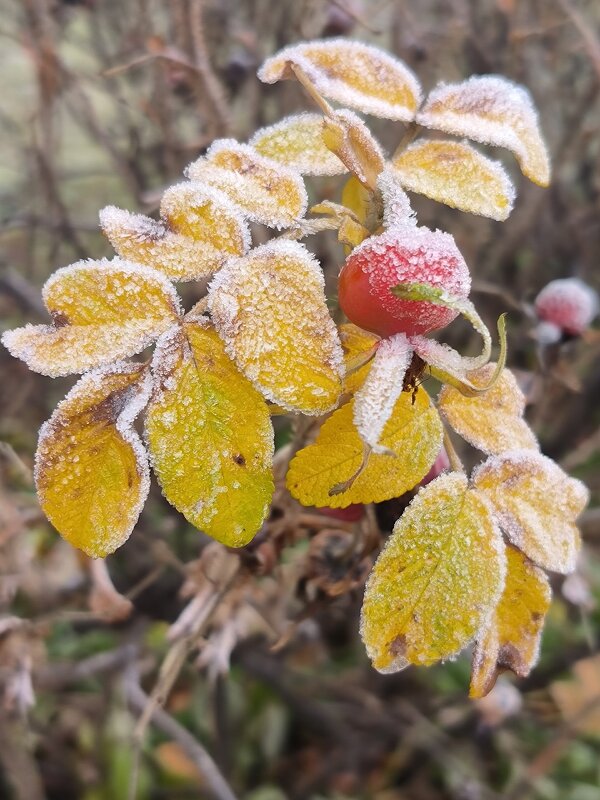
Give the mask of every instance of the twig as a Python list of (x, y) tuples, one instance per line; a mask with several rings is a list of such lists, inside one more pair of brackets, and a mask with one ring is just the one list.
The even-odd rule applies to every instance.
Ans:
[(168, 713), (154, 704), (152, 698), (145, 693), (138, 683), (133, 665), (125, 672), (124, 688), (127, 701), (137, 713), (141, 713), (143, 718), (150, 708), (150, 719), (153, 724), (169, 737), (176, 741), (196, 766), (209, 787), (212, 795), (219, 800), (236, 800), (236, 796), (220, 771), (214, 760), (205, 748), (181, 725)]

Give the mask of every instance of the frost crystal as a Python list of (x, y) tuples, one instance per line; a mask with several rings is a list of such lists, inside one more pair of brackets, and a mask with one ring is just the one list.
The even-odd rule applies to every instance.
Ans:
[(388, 453), (387, 448), (380, 445), (379, 441), (385, 426), (403, 389), (403, 381), (412, 356), (412, 348), (404, 334), (398, 334), (390, 338), (383, 340), (379, 345), (365, 382), (355, 395), (353, 418), (356, 427), (365, 443), (369, 445), (375, 453)]
[(293, 77), (289, 64), (299, 66), (320, 94), (341, 104), (382, 118), (405, 121), (412, 120), (421, 100), (421, 88), (416, 78), (406, 65), (378, 49), (359, 42), (340, 39), (333, 39), (325, 41), (295, 44), (282, 50), (264, 63), (258, 73), (259, 79), (266, 83), (274, 83), (282, 79)]
[(414, 228), (417, 224), (416, 215), (411, 206), (410, 201), (397, 175), (392, 167), (386, 166), (378, 177), (377, 186), (381, 192), (383, 203), (383, 224), (386, 229), (393, 227), (397, 229), (404, 225)]
[(550, 179), (550, 167), (548, 154), (539, 129), (538, 118), (529, 93), (526, 89), (499, 75), (472, 76), (459, 84), (441, 84), (432, 91), (417, 118), (418, 124), (488, 144), (506, 147), (514, 152), (525, 175), (534, 182), (546, 187)]

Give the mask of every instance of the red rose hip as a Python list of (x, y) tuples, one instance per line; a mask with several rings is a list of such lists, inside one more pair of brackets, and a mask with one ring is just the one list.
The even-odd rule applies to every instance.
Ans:
[(453, 297), (467, 299), (470, 288), (470, 275), (466, 264), (451, 235), (446, 233), (412, 225), (402, 225), (390, 228), (382, 234), (368, 238), (350, 254), (340, 273), (338, 288), (340, 306), (350, 321), (364, 329), (385, 337), (398, 333), (417, 335), (444, 327), (457, 317), (457, 311), (426, 301), (412, 301), (399, 298), (392, 294), (391, 289), (398, 284), (423, 283), (443, 290)]
[(575, 336), (581, 335), (588, 327), (598, 312), (598, 298), (596, 292), (589, 286), (578, 278), (566, 278), (552, 281), (543, 288), (535, 300), (535, 309), (538, 316), (544, 322), (553, 324), (563, 332)]

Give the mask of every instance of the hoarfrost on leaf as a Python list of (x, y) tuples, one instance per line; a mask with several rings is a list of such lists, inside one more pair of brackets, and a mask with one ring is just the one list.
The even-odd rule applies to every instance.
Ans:
[(474, 471), (472, 478), (473, 485), (484, 494), (490, 503), (498, 523), (510, 541), (538, 566), (548, 570), (565, 574), (574, 570), (580, 545), (580, 536), (574, 521), (588, 503), (589, 493), (583, 483), (567, 475), (554, 461), (532, 450), (512, 450), (489, 458)]
[(508, 148), (514, 153), (524, 174), (535, 183), (543, 187), (548, 186), (550, 179), (550, 165), (548, 153), (539, 129), (538, 118), (529, 92), (523, 87), (501, 76), (495, 75), (474, 76), (457, 84), (440, 84), (430, 94), (417, 118), (418, 124), (484, 143)]
[(381, 342), (372, 361), (368, 375), (362, 386), (355, 393), (353, 417), (354, 423), (363, 441), (372, 448), (374, 453), (385, 453), (386, 449), (379, 443), (383, 430), (393, 411), (397, 400), (403, 390), (404, 377), (414, 353), (405, 334), (398, 334)]
[(323, 140), (327, 146), (364, 185), (374, 189), (378, 177), (384, 167), (384, 156), (380, 146), (363, 121), (353, 112), (343, 109), (333, 113), (323, 119)]
[(253, 538), (267, 515), (273, 491), (272, 463), (273, 451), (273, 431), (266, 403), (226, 354), (221, 340), (205, 319), (203, 323), (187, 322), (180, 328), (166, 332), (158, 343), (153, 362), (155, 388), (146, 416), (145, 434), (154, 470), (167, 499), (190, 523), (224, 544), (234, 547), (244, 546)]
[(212, 282), (209, 288), (209, 307), (216, 329), (225, 343), (227, 351), (241, 370), (269, 400), (289, 410), (312, 414), (322, 414), (332, 409), (336, 404), (342, 388), (343, 355), (337, 331), (326, 305), (323, 276), (317, 261), (303, 245), (293, 241), (277, 240), (253, 249), (246, 257), (231, 260)]
[(506, 220), (511, 212), (515, 197), (515, 190), (506, 172), (501, 164), (486, 157), (466, 143), (444, 140), (428, 140), (415, 143), (407, 148), (393, 160), (393, 166), (404, 188), (463, 211), (481, 215), (500, 221)]
[[(290, 463), (286, 481), (289, 492), (304, 505), (326, 506), (344, 508), (351, 504), (379, 502), (401, 495), (416, 486), (429, 470), (441, 449), (443, 433), (441, 421), (426, 392), (419, 388), (413, 397), (407, 393), (400, 394), (380, 439), (384, 454), (371, 452), (364, 463), (364, 444), (354, 424), (354, 401), (347, 403), (331, 415), (322, 426), (315, 442), (301, 450)], [(335, 489), (348, 484), (343, 492)]]
[(503, 589), (505, 572), (505, 553), (501, 535), (483, 499), (470, 489), (465, 474), (455, 472), (441, 476), (420, 491), (396, 524), (367, 581), (361, 619), (361, 634), (374, 668), (385, 673), (395, 672), (411, 664), (427, 665), (455, 656), (473, 639), (497, 603)]
[(58, 270), (49, 278), (43, 289), (43, 299), (55, 325), (29, 325), (5, 333), (2, 341), (13, 355), (24, 360), (31, 369), (53, 377), (82, 372), (140, 352), (176, 321), (180, 314), (179, 300), (170, 282), (159, 273), (146, 267), (117, 259), (94, 261), (83, 261)]
[(501, 597), (490, 618), (478, 636), (473, 656), (470, 696), (476, 698), (484, 696), (492, 689), (499, 673), (508, 668), (521, 678), (526, 677), (537, 662), (544, 620), (550, 605), (552, 595), (548, 579), (544, 572), (535, 566), (517, 549), (507, 545), (507, 569), (505, 586)]
[(243, 213), (248, 219), (276, 228), (290, 227), (305, 214), (308, 202), (305, 186), (300, 174), (276, 161), (261, 155), (251, 145), (241, 144), (231, 138), (214, 141), (205, 155), (189, 165), (185, 172), (189, 180), (215, 187), (225, 194)]
[(338, 175), (347, 172), (347, 168), (340, 160), (325, 144), (323, 137), (323, 115), (314, 113), (304, 113), (290, 116), (273, 125), (258, 130), (250, 140), (249, 145), (262, 155), (298, 171), (302, 174), (323, 176), (328, 175)]
[(320, 94), (345, 106), (386, 119), (406, 121), (412, 120), (421, 101), (421, 88), (414, 74), (404, 63), (376, 48), (359, 42), (342, 39), (332, 39), (324, 41), (300, 43), (286, 48), (265, 61), (258, 73), (259, 79), (266, 83), (274, 83), (280, 80), (295, 77), (291, 66), (299, 67)]
[(149, 490), (149, 473), (146, 453), (132, 423), (148, 401), (151, 387), (150, 378), (144, 365), (123, 362), (87, 374), (80, 379), (41, 429), (35, 463), (35, 481), (40, 502), (46, 516), (65, 539), (92, 557), (103, 557), (119, 548), (130, 535), (145, 501)]
[[(536, 437), (523, 418), (525, 407), (525, 398), (513, 374), (508, 369), (503, 369), (493, 386), (485, 392), (472, 397), (466, 397), (456, 389), (450, 386), (445, 386), (438, 397), (438, 407), (444, 418), (466, 441), (487, 454), (498, 454), (508, 450), (519, 449), (540, 450)], [(467, 373), (466, 378), (471, 384), (477, 387), (488, 385), (492, 379), (496, 366), (493, 362), (479, 369)]]

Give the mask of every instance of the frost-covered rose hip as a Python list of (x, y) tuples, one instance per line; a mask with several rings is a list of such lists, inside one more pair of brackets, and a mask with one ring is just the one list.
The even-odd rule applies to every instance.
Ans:
[(538, 316), (542, 321), (555, 325), (563, 332), (570, 335), (581, 335), (591, 323), (598, 311), (598, 297), (595, 291), (580, 279), (575, 278), (553, 280), (545, 286), (538, 295), (535, 301), (535, 309)]
[(391, 291), (394, 286), (405, 283), (423, 283), (442, 289), (453, 297), (467, 298), (471, 286), (468, 268), (451, 235), (408, 224), (390, 228), (382, 234), (368, 238), (351, 253), (340, 273), (338, 290), (340, 306), (350, 321), (363, 328), (385, 337), (398, 333), (410, 335), (422, 334), (447, 326), (457, 315), (457, 311), (426, 301), (409, 301), (394, 296)]

